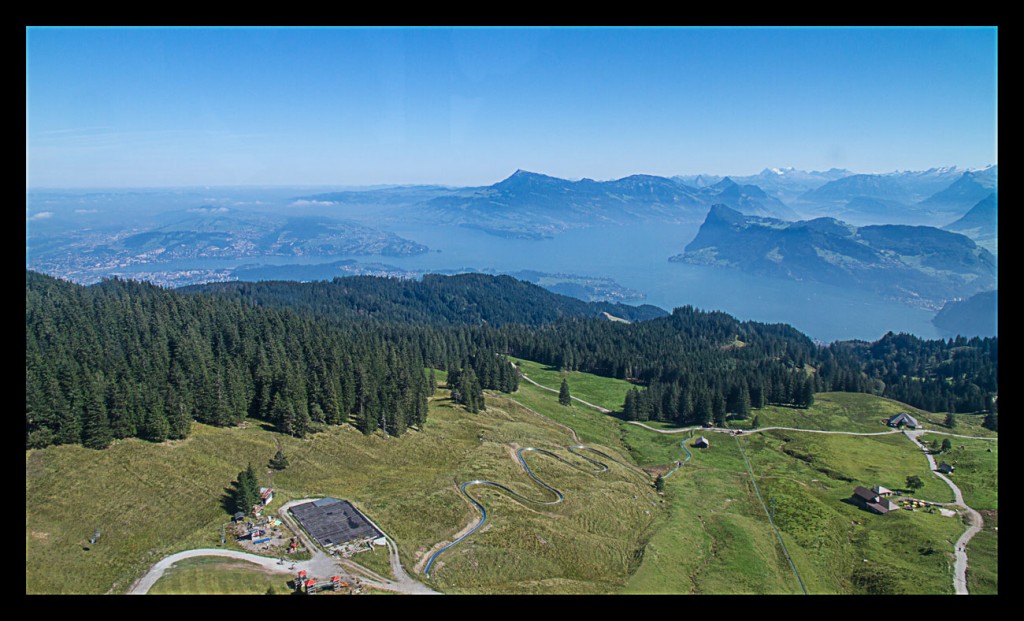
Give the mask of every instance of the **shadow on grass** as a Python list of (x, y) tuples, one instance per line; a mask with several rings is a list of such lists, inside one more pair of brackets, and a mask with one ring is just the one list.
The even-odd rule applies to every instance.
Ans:
[(866, 505), (852, 497), (847, 497), (842, 499), (841, 498), (841, 502), (854, 507), (861, 511), (872, 515), (876, 515), (874, 511), (870, 510)]
[(236, 484), (232, 484), (231, 486), (224, 488), (220, 501), (221, 506), (228, 515), (229, 516), (233, 516), (236, 512), (235, 497), (237, 490)]

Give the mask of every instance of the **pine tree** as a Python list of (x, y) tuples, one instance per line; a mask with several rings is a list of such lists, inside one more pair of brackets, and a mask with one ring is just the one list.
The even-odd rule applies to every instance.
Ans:
[[(88, 397), (82, 419), (82, 429), (83, 445), (88, 448), (99, 449), (106, 449), (112, 440), (112, 436), (107, 417), (105, 404), (102, 397), (102, 390), (94, 389)], [(95, 383), (99, 384), (99, 380)]]
[(636, 403), (637, 393), (637, 388), (631, 388), (626, 394), (623, 409), (624, 418), (629, 421), (637, 421), (637, 407)]
[(192, 418), (185, 403), (176, 397), (172, 397), (169, 391), (166, 410), (168, 426), (168, 438), (173, 439), (182, 439), (187, 438), (191, 430)]
[(735, 412), (741, 420), (749, 417), (751, 409), (751, 400), (748, 387), (745, 381), (740, 383), (739, 394)]
[(169, 438), (170, 427), (162, 405), (158, 405), (151, 403), (149, 408), (145, 415), (142, 432), (142, 437), (152, 442), (162, 442)]
[(712, 412), (715, 425), (719, 427), (724, 427), (726, 422), (726, 414), (725, 399), (720, 392), (715, 391), (712, 397)]
[(945, 416), (944, 424), (947, 428), (952, 430), (956, 428), (956, 419), (954, 414), (951, 412)]
[(560, 389), (559, 394), (559, 403), (563, 406), (571, 406), (572, 404), (571, 397), (567, 380), (563, 378)]
[(664, 478), (660, 473), (656, 478), (654, 484), (655, 488), (657, 492), (662, 493), (664, 490), (665, 485)]
[(281, 471), (288, 467), (288, 461), (282, 450), (279, 448), (274, 456), (269, 463), (269, 467), (277, 471)]
[(991, 412), (985, 416), (983, 423), (983, 427), (992, 431), (998, 431), (998, 416), (995, 412)]
[(235, 509), (248, 515), (252, 510), (253, 506), (260, 501), (258, 480), (254, 468), (250, 462), (246, 470), (239, 473), (235, 488), (234, 498), (235, 502)]

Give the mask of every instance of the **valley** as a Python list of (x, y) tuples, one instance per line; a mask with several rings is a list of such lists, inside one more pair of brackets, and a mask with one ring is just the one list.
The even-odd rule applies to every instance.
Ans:
[[(909, 474), (926, 481), (915, 497), (942, 504), (953, 499), (947, 487), (930, 474), (921, 452), (900, 434), (864, 437), (768, 431), (742, 438), (711, 432), (711, 449), (689, 449), (694, 457), (667, 481), (664, 497), (654, 493), (648, 473), (685, 457), (678, 443), (700, 434), (656, 434), (579, 404), (560, 407), (556, 395), (525, 382), (510, 396), (488, 393), (488, 410), (472, 415), (452, 405), (444, 389), (431, 399), (429, 420), (423, 430), (397, 439), (363, 435), (346, 426), (301, 440), (273, 433), (254, 420), (238, 428), (218, 429), (199, 425), (191, 438), (158, 445), (135, 440), (117, 441), (96, 464), (89, 450), (68, 446), (29, 451), (26, 458), (28, 495), (28, 592), (121, 593), (154, 562), (169, 553), (197, 547), (218, 548), (219, 525), (227, 518), (217, 500), (241, 461), (264, 462), (277, 442), (292, 464), (275, 477), (275, 506), (312, 492), (352, 499), (395, 539), (405, 570), (422, 565), (424, 553), (476, 520), (468, 504), (458, 499), (457, 483), (479, 478), (495, 479), (532, 498), (542, 493), (509, 458), (508, 447), (543, 446), (568, 459), (565, 448), (578, 440), (635, 464), (595, 475), (542, 457), (530, 458), (530, 469), (565, 495), (564, 503), (537, 508), (486, 489), (474, 493), (491, 514), (485, 527), (439, 558), (429, 578), (415, 570), (414, 578), (444, 593), (801, 593), (800, 585), (780, 551), (739, 452), (743, 446), (762, 495), (776, 500), (776, 522), (808, 593), (952, 593), (952, 546), (964, 528), (960, 521), (924, 511), (875, 516), (845, 501), (854, 485), (882, 484), (897, 490)], [(756, 412), (762, 427), (820, 420), (818, 427), (839, 431), (885, 431), (877, 420), (895, 411), (915, 409), (871, 395), (822, 394), (800, 422), (790, 418), (791, 409), (771, 406)], [(204, 570), (231, 577), (218, 592), (287, 592), (287, 575), (277, 579), (234, 564), (228, 574), (216, 563), (197, 561), (188, 568), (157, 582), (152, 592), (209, 592)], [(629, 385), (579, 372), (563, 373), (520, 359), (520, 370), (543, 383), (565, 376), (579, 398), (614, 409)], [(981, 573), (994, 571), (994, 548), (988, 550), (970, 568)], [(102, 541), (84, 552), (78, 544), (94, 527), (103, 526)], [(996, 460), (976, 462), (985, 476), (995, 476)], [(58, 580), (61, 575), (83, 576), (72, 584)], [(67, 520), (71, 515), (90, 515), (91, 521)]]
[[(84, 284), (117, 275), (174, 287), (206, 282), (272, 279), (319, 280), (356, 274), (418, 279), (425, 273), (481, 272), (516, 276), (582, 299), (654, 304), (666, 310), (687, 303), (759, 321), (789, 323), (823, 342), (854, 338), (870, 340), (891, 329), (933, 339), (947, 332), (930, 322), (943, 302), (993, 288), (996, 258), (989, 254), (990, 274), (934, 256), (876, 260), (881, 269), (842, 271), (821, 272), (819, 257), (793, 250), (784, 264), (767, 250), (743, 259), (670, 261), (695, 244), (712, 205), (721, 204), (746, 216), (793, 219), (826, 215), (861, 224), (929, 224), (967, 235), (992, 253), (997, 250), (995, 204), (987, 198), (967, 205), (981, 191), (995, 192), (996, 167), (977, 172), (948, 169), (858, 177), (859, 182), (847, 171), (820, 173), (786, 170), (745, 177), (681, 176), (670, 178), (636, 175), (615, 181), (572, 181), (521, 171), (498, 183), (480, 188), (417, 186), (310, 193), (307, 188), (213, 189), (191, 192), (30, 193), (26, 235), (26, 266)], [(921, 201), (918, 209), (903, 203), (856, 213), (858, 203), (892, 198)], [(821, 188), (832, 202), (812, 203), (815, 188)], [(989, 329), (976, 321), (959, 327), (968, 331)], [(953, 190), (930, 202), (923, 200), (947, 187)], [(841, 267), (860, 260), (839, 257)]]

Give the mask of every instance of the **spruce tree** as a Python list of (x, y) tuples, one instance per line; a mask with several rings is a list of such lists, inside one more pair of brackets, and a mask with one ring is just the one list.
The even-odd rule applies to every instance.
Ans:
[(106, 408), (99, 390), (95, 390), (88, 397), (82, 421), (82, 428), (83, 446), (94, 449), (106, 449), (112, 440), (112, 436), (107, 417)]
[(637, 388), (631, 388), (626, 394), (623, 409), (624, 418), (628, 421), (637, 421), (637, 406), (636, 402), (637, 392)]
[(288, 461), (282, 450), (279, 448), (274, 456), (269, 463), (269, 467), (277, 471), (285, 470), (288, 466)]
[(572, 404), (571, 397), (567, 380), (563, 378), (560, 389), (559, 394), (559, 403), (563, 406), (571, 406)]
[(254, 468), (250, 462), (246, 470), (239, 473), (236, 485), (235, 494), (235, 505), (236, 511), (240, 511), (248, 515), (252, 510), (253, 506), (259, 502), (259, 486), (257, 477)]
[(162, 442), (168, 439), (170, 431), (170, 427), (162, 405), (151, 404), (151, 406), (146, 413), (143, 425), (143, 438), (152, 442)]

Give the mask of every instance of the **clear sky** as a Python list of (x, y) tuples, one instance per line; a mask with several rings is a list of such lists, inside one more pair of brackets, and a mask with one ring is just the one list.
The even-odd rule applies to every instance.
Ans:
[(28, 187), (136, 187), (218, 185), (362, 185), (392, 183), (491, 184), (520, 168), (566, 178), (612, 179), (632, 174), (753, 174), (768, 166), (818, 170), (839, 167), (865, 173), (923, 169), (935, 166), (983, 167), (997, 162), (997, 30), (991, 28), (586, 28), (29, 28), (26, 35), (27, 99), (26, 161)]

